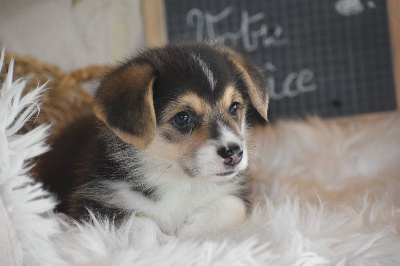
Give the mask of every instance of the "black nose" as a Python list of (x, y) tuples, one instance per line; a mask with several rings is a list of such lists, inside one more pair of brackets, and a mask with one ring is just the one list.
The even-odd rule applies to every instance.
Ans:
[(237, 165), (241, 161), (243, 154), (243, 148), (240, 146), (236, 144), (228, 144), (228, 148), (224, 147), (218, 149), (217, 153), (223, 158), (224, 158), (224, 164), (227, 165), (233, 166)]

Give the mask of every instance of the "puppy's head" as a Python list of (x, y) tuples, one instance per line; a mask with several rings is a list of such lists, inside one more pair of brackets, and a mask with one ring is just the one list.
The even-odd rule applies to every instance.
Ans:
[(267, 84), (261, 71), (233, 50), (224, 47), (205, 44), (185, 44), (168, 46), (143, 52), (105, 77), (95, 97), (94, 108), (96, 116), (106, 124), (108, 128), (122, 140), (134, 146), (152, 159), (170, 162), (191, 177), (233, 177), (248, 166), (248, 153), (246, 139), (246, 112), (256, 110), (257, 114), (267, 120), (268, 97)]

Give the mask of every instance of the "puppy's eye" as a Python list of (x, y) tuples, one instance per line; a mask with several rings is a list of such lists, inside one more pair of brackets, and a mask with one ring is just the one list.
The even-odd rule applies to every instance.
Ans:
[(239, 104), (241, 103), (235, 102), (229, 107), (229, 112), (232, 116), (236, 118), (238, 116), (238, 112)]
[(190, 123), (191, 121), (191, 119), (189, 113), (185, 111), (181, 111), (174, 116), (173, 121), (174, 124), (179, 127), (182, 127)]

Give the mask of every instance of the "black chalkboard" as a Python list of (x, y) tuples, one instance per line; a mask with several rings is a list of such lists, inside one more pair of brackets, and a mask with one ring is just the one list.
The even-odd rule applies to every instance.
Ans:
[(235, 48), (265, 71), (271, 86), (270, 120), (275, 121), (279, 118), (297, 118), (309, 115), (317, 115), (328, 117), (392, 110), (396, 108), (394, 79), (393, 74), (387, 8), (386, 1), (382, 0), (222, 0), (165, 0), (166, 15), (168, 38), (171, 43), (187, 40), (217, 40)]

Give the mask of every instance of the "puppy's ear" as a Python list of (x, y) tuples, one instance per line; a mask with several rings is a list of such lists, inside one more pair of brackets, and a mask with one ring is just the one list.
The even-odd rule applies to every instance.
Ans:
[(94, 111), (96, 116), (101, 120), (121, 139), (125, 142), (129, 143), (140, 149), (146, 148), (154, 138), (156, 131), (156, 120), (155, 111), (153, 103), (153, 94), (154, 72), (152, 67), (145, 63), (131, 63), (111, 73), (104, 79), (95, 96), (94, 105)]
[(269, 98), (268, 88), (268, 84), (266, 80), (264, 75), (261, 70), (238, 53), (229, 48), (225, 48), (230, 60), (240, 74), (246, 85), (247, 85), (249, 97), (252, 104), (259, 114), (267, 121)]

